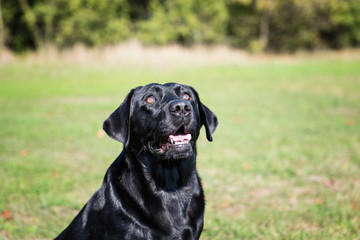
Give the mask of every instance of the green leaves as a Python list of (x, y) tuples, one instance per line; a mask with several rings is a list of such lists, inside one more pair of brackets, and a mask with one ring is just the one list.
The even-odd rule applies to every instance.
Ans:
[(80, 43), (88, 46), (116, 44), (135, 37), (145, 44), (158, 45), (177, 43), (185, 45), (204, 44), (227, 44), (235, 47), (246, 48), (254, 52), (268, 50), (282, 52), (290, 52), (313, 49), (355, 47), (360, 45), (360, 7), (359, 0), (315, 0), (311, 1), (291, 0), (190, 0), (175, 1), (171, 0), (130, 1), (124, 0), (53, 0), (49, 1), (35, 0), (16, 0), (12, 1), (3, 1), (0, 10), (3, 16), (4, 34), (3, 40), (6, 46), (16, 51), (20, 51), (32, 48), (41, 48), (48, 45), (54, 45), (59, 48), (70, 47)]

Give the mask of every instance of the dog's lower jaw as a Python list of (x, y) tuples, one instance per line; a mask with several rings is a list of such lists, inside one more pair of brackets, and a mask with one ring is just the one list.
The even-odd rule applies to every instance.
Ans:
[(149, 143), (146, 146), (150, 153), (159, 161), (178, 161), (185, 160), (192, 157), (192, 156), (194, 152), (194, 143), (190, 141), (182, 144), (169, 144), (171, 143), (164, 144), (160, 145), (162, 146), (157, 146), (157, 144)]

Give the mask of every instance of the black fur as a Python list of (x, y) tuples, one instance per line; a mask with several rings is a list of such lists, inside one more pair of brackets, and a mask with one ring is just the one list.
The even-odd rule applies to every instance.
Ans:
[[(103, 128), (108, 135), (124, 144), (124, 149), (106, 172), (102, 186), (90, 199), (71, 223), (56, 239), (76, 240), (91, 239), (95, 240), (108, 239), (151, 239), (155, 240), (166, 239), (199, 239), (203, 226), (204, 209), (205, 203), (202, 187), (196, 169), (196, 141), (199, 135), (201, 126), (205, 126), (207, 138), (210, 141), (218, 123), (216, 117), (200, 100), (196, 91), (188, 86), (172, 83), (163, 85), (157, 84), (151, 84), (131, 90), (124, 101), (109, 117), (104, 123)], [(184, 136), (191, 133), (191, 140), (178, 145), (168, 143), (170, 136)]]

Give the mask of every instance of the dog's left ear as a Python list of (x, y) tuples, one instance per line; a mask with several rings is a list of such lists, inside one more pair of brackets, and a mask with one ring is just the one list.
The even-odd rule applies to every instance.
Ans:
[(134, 93), (134, 89), (132, 89), (120, 106), (104, 121), (103, 126), (104, 131), (112, 138), (116, 140), (121, 142), (126, 145), (128, 143), (129, 137), (129, 124), (130, 110), (131, 100)]
[(191, 88), (195, 95), (197, 99), (197, 102), (200, 113), (200, 117), (201, 123), (202, 124), (205, 126), (206, 134), (208, 141), (212, 141), (213, 140), (212, 135), (214, 132), (218, 124), (218, 120), (215, 114), (207, 107), (203, 104), (201, 102), (198, 93), (192, 88)]

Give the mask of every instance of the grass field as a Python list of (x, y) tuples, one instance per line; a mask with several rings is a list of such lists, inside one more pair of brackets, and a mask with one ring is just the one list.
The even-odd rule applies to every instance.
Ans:
[(186, 65), (163, 69), (159, 67), (119, 67), (102, 65), (87, 67), (83, 64), (11, 62), (0, 66), (0, 239), (50, 239), (55, 236), (64, 228), (101, 184), (105, 171), (122, 149), (122, 145), (104, 135), (102, 131), (102, 122), (122, 101), (129, 90), (135, 86), (155, 82), (179, 82), (194, 86), (199, 92), (203, 102), (216, 113), (219, 119), (219, 126), (214, 135), (214, 143), (207, 142), (203, 131), (198, 143), (198, 168), (206, 193), (207, 204), (205, 218), (205, 227), (201, 239), (353, 239), (360, 239), (360, 56), (347, 59), (316, 57), (301, 58), (290, 62), (271, 60), (247, 63)]

